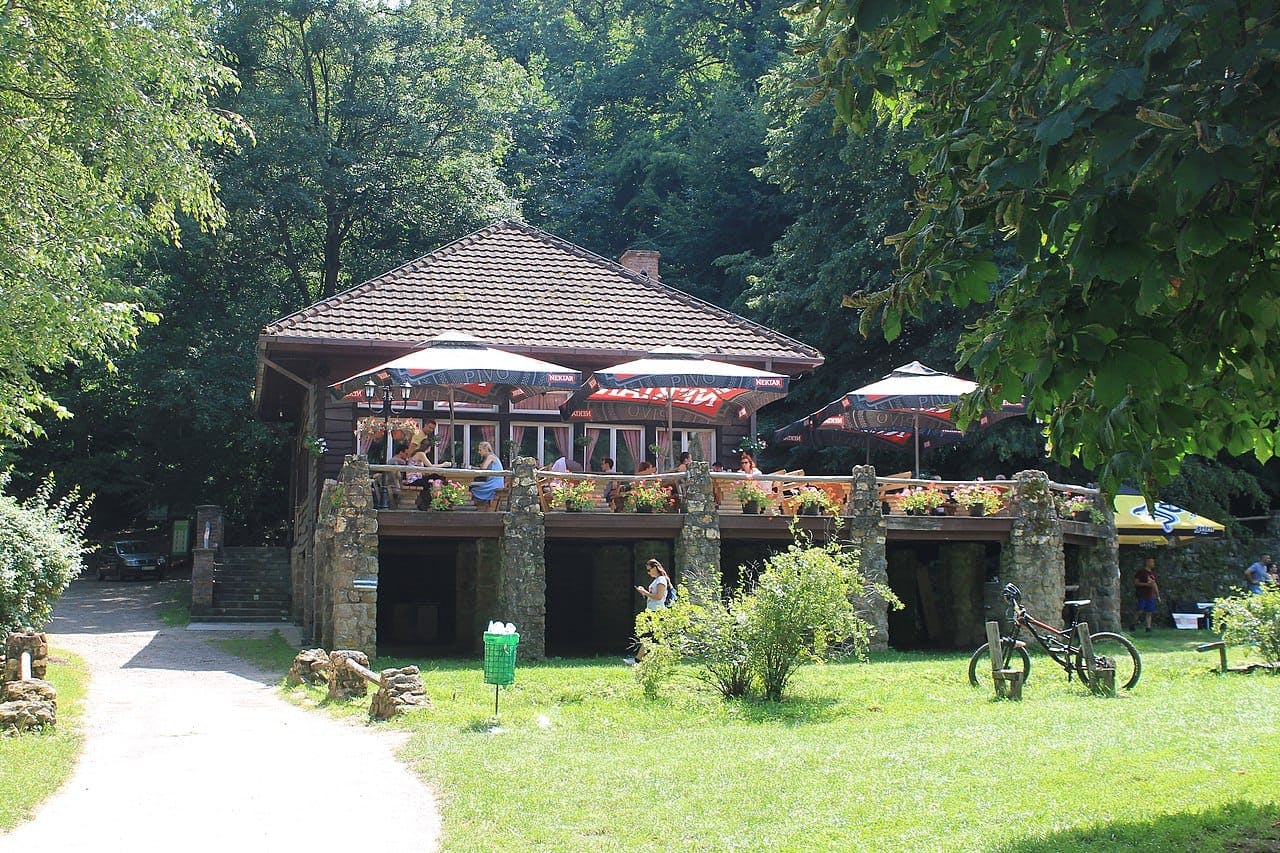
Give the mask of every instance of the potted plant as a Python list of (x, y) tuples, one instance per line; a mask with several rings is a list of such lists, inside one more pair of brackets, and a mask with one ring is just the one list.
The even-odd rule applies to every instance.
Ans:
[(626, 493), (623, 504), (626, 511), (646, 513), (657, 512), (666, 512), (674, 507), (675, 501), (670, 491), (665, 487), (655, 482), (649, 481), (635, 482)]
[(734, 486), (732, 494), (741, 502), (743, 514), (760, 514), (773, 504), (773, 494), (763, 485), (749, 480), (741, 482)]
[(832, 512), (835, 508), (835, 503), (826, 492), (813, 486), (805, 486), (795, 495), (796, 511), (797, 515), (822, 515)]
[(441, 483), (430, 486), (431, 494), (429, 509), (438, 511), (449, 511), (465, 503), (468, 495), (467, 489), (457, 482), (447, 480)]
[(1069, 494), (1062, 497), (1059, 503), (1059, 515), (1064, 518), (1070, 517), (1078, 521), (1089, 521), (1099, 523), (1101, 514), (1097, 509), (1093, 500), (1086, 496), (1077, 494)]
[(929, 487), (906, 488), (901, 494), (899, 505), (906, 515), (925, 515), (929, 514), (942, 505), (946, 498), (943, 492)]
[(552, 486), (549, 493), (549, 503), (554, 508), (564, 507), (567, 512), (579, 512), (589, 509), (595, 505), (595, 491), (594, 484), (588, 480), (577, 480), (579, 481), (560, 482)]
[(991, 486), (976, 484), (967, 484), (956, 487), (951, 493), (952, 499), (972, 516), (993, 515), (1004, 507), (1004, 494)]

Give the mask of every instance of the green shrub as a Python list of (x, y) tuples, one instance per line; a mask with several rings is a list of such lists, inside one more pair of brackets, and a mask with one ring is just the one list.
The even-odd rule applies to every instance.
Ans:
[(1, 474), (0, 479), (0, 635), (12, 630), (29, 626), (39, 628), (45, 625), (58, 598), (73, 578), (83, 570), (83, 557), (89, 549), (83, 537), (87, 519), (88, 502), (80, 503), (78, 489), (57, 502), (52, 501), (54, 483), (52, 477), (45, 479), (31, 498), (21, 501), (3, 492), (9, 481), (9, 474)]
[(867, 589), (855, 557), (835, 542), (820, 547), (801, 542), (768, 559), (753, 591), (739, 601), (751, 667), (767, 700), (780, 700), (791, 677), (803, 663), (824, 661), (836, 647), (865, 657), (871, 626), (858, 616), (854, 603)]
[(1213, 611), (1213, 621), (1227, 643), (1233, 645), (1245, 645), (1255, 648), (1266, 661), (1280, 661), (1280, 589), (1272, 584), (1264, 585), (1262, 594), (1247, 594), (1217, 599)]
[[(671, 609), (643, 612), (636, 618), (639, 636), (648, 635), (646, 661), (658, 647), (698, 665), (700, 676), (726, 697), (743, 696), (756, 686), (766, 700), (780, 701), (793, 674), (805, 663), (825, 661), (835, 651), (865, 657), (872, 626), (858, 615), (856, 601), (873, 590), (860, 571), (856, 556), (834, 541), (817, 547), (802, 537), (786, 551), (769, 558), (753, 588), (741, 588), (725, 599), (717, 587), (691, 581)], [(898, 602), (888, 590), (877, 586), (873, 591), (894, 606)], [(664, 677), (656, 668), (651, 676), (641, 673), (641, 680)]]

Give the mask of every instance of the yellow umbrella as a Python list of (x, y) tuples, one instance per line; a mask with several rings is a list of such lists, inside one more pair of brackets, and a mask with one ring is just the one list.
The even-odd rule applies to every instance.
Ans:
[(1173, 544), (1195, 538), (1222, 536), (1225, 531), (1222, 524), (1165, 502), (1155, 502), (1153, 515), (1149, 512), (1144, 497), (1134, 494), (1117, 494), (1113, 502), (1120, 545), (1151, 544)]

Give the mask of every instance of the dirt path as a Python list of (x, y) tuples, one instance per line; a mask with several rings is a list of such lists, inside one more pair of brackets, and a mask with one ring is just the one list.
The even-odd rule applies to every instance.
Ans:
[(92, 672), (84, 719), (86, 743), (73, 778), (41, 808), (34, 820), (0, 837), (0, 851), (163, 851), (354, 850), (387, 847), (418, 851), (438, 848), (439, 814), (430, 791), (393, 756), (394, 736), (343, 723), (292, 706), (272, 694), (271, 677), (218, 650), (204, 633), (164, 627), (154, 615), (163, 597), (158, 584), (75, 582), (62, 599), (49, 630), (51, 644), (84, 656)]

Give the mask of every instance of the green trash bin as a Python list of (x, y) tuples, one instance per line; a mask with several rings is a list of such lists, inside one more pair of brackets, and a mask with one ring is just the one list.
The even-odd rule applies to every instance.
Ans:
[(484, 682), (489, 684), (506, 686), (513, 684), (519, 633), (501, 634), (487, 632), (483, 634), (484, 644)]

